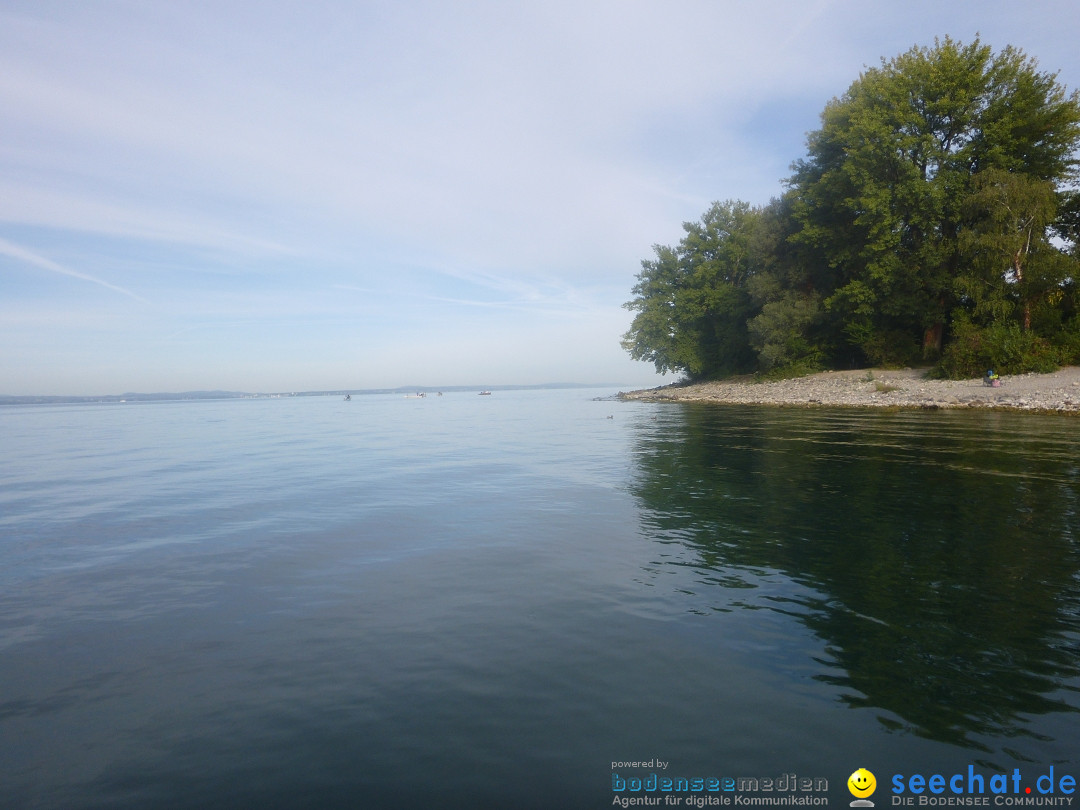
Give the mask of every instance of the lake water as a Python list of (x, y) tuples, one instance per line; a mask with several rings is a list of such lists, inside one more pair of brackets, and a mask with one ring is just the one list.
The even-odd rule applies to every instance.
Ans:
[[(0, 408), (0, 805), (14, 808), (601, 808), (622, 797), (649, 797), (649, 775), (713, 779), (788, 775), (826, 780), (829, 805), (848, 806), (847, 776), (862, 766), (878, 776), (877, 808), (890, 806), (893, 775), (1019, 772), (1029, 788), (1041, 774), (1080, 774), (1080, 420), (1047, 415), (749, 408), (594, 401), (607, 390), (546, 390), (406, 398), (390, 395)], [(674, 793), (679, 806), (716, 796)], [(618, 791), (619, 780), (637, 778), (642, 792)]]

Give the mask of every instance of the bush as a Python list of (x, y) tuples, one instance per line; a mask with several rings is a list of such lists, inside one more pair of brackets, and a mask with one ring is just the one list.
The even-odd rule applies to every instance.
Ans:
[(753, 377), (755, 382), (767, 382), (804, 377), (825, 370), (825, 366), (816, 358), (810, 358), (773, 367), (755, 373)]
[(951, 379), (963, 379), (982, 376), (990, 368), (1000, 374), (1047, 373), (1056, 370), (1062, 362), (1062, 352), (1044, 339), (1029, 331), (1024, 332), (1017, 323), (996, 323), (987, 327), (979, 327), (967, 322), (959, 321), (954, 324), (954, 336), (945, 349), (937, 370), (939, 375)]
[(1056, 335), (1053, 342), (1059, 353), (1061, 363), (1068, 365), (1080, 365), (1080, 318), (1075, 318), (1068, 326)]
[(815, 295), (803, 295), (791, 292), (776, 300), (766, 302), (762, 307), (760, 313), (746, 322), (749, 342), (757, 354), (757, 362), (760, 369), (767, 372), (773, 369), (781, 370), (781, 375), (792, 376), (783, 370), (818, 369), (822, 364), (822, 351), (808, 336), (821, 317), (820, 299)]
[(875, 334), (862, 342), (860, 347), (872, 365), (887, 368), (900, 368), (917, 364), (921, 358), (921, 347), (917, 339), (909, 333), (899, 330), (891, 330)]

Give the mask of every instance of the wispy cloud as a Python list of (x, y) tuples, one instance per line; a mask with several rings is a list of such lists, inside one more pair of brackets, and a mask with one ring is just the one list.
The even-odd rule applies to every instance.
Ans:
[[(189, 367), (188, 387), (236, 387), (237, 369), (279, 367), (281, 375), (258, 386), (335, 387), (309, 370), (337, 362), (375, 388), (421, 377), (426, 369), (468, 378), (500, 351), (518, 380), (560, 361), (549, 347), (563, 345), (590, 378), (651, 377), (651, 366), (630, 361), (618, 346), (630, 314), (621, 308), (653, 243), (672, 244), (713, 199), (737, 198), (763, 204), (776, 194), (827, 100), (844, 92), (863, 67), (943, 35), (1022, 47), (1070, 88), (1080, 87), (1080, 54), (1075, 47), (1076, 0), (1031, 0), (1023, 6), (998, 0), (881, 0), (870, 13), (856, 0), (759, 0), (753, 4), (707, 0), (459, 0), (137, 2), (102, 0), (97, 3), (0, 3), (0, 256), (43, 271), (4, 289), (6, 307), (38, 316), (3, 323), (12, 351), (0, 375), (50, 374), (53, 390), (78, 373), (164, 375)], [(148, 314), (102, 328), (101, 295), (47, 304), (71, 308), (71, 318), (48, 315), (36, 283), (48, 273), (62, 275), (144, 303)], [(141, 387), (126, 377), (119, 390)]]
[(91, 275), (66, 267), (7, 240), (0, 238), (0, 255), (5, 255), (35, 267), (95, 284), (128, 297), (145, 304), (151, 303), (132, 291)]

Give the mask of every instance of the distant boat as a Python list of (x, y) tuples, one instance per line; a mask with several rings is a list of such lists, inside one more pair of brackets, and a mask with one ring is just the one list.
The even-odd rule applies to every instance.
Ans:
[(484, 390), (480, 392), (479, 393), (480, 396), (489, 396), (491, 395), (491, 391)]
[(347, 394), (344, 398), (345, 401), (351, 401), (351, 394)]

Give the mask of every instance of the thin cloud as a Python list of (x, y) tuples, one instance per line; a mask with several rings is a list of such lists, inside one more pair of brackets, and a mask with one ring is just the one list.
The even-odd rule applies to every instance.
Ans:
[[(38, 270), (24, 285), (6, 285), (4, 306), (17, 313), (39, 312), (42, 281), (61, 274), (143, 302), (142, 297), (110, 280), (133, 284), (154, 302), (142, 318), (109, 319), (96, 295), (48, 303), (71, 311), (3, 319), (9, 364), (0, 363), (0, 387), (71, 392), (70, 381), (94, 372), (93, 388), (328, 387), (350, 373), (370, 388), (425, 376), (534, 381), (559, 364), (574, 364), (580, 379), (652, 380), (652, 365), (631, 361), (618, 344), (633, 315), (621, 307), (653, 245), (676, 243), (714, 199), (736, 198), (760, 205), (779, 194), (828, 100), (844, 91), (864, 67), (940, 36), (1022, 47), (1071, 89), (1080, 86), (1080, 60), (1067, 23), (1076, 20), (1076, 0), (1032, 0), (1022, 8), (996, 0), (885, 0), (870, 14), (855, 0), (761, 0), (754, 4), (692, 0), (556, 0), (366, 1), (158, 3), (111, 1), (94, 4), (0, 3), (0, 107), (5, 111), (0, 159), (0, 234), (49, 233), (49, 242), (0, 243), (0, 255)], [(93, 265), (71, 258), (94, 252)]]
[(0, 238), (0, 254), (5, 255), (36, 267), (55, 273), (68, 276), (99, 285), (103, 287), (131, 298), (145, 304), (151, 303), (146, 299), (127, 289), (82, 272), (65, 267), (51, 260), (4, 239)]

